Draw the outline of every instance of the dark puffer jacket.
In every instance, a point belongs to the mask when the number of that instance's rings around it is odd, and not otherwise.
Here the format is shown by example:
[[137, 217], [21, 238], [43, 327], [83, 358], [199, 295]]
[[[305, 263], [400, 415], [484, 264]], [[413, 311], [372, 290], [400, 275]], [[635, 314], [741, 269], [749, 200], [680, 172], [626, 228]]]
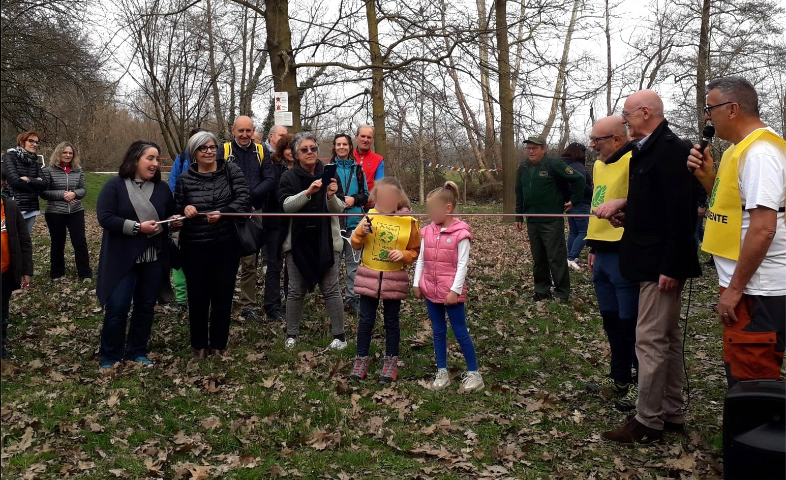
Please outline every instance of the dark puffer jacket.
[[[44, 179], [47, 183], [47, 189], [41, 193], [41, 197], [47, 200], [46, 214], [67, 214], [79, 212], [84, 210], [81, 200], [86, 196], [86, 189], [84, 173], [80, 167], [73, 169], [68, 174], [61, 166], [50, 166], [43, 169]], [[77, 202], [73, 203], [68, 202], [63, 199], [63, 194], [68, 191], [75, 192]]]
[[[250, 211], [248, 186], [240, 169], [235, 163], [227, 163], [219, 158], [216, 172], [200, 173], [196, 162], [191, 163], [187, 171], [180, 175], [176, 183], [175, 198], [176, 213], [182, 215], [187, 206], [192, 205], [201, 213], [217, 211], [224, 213], [241, 213]], [[209, 224], [205, 215], [185, 221], [179, 239], [181, 244], [200, 244], [233, 241], [235, 235], [233, 222], [237, 217], [223, 217], [217, 223]]]
[[[38, 162], [35, 155], [24, 153], [20, 155], [19, 149], [10, 149], [4, 157], [3, 162], [7, 175], [7, 183], [10, 188], [10, 194], [16, 202], [20, 211], [25, 212], [35, 211], [40, 209], [39, 202], [39, 193], [47, 189], [47, 183], [43, 178], [43, 174], [41, 166]], [[27, 177], [31, 180], [27, 182], [20, 177]]]

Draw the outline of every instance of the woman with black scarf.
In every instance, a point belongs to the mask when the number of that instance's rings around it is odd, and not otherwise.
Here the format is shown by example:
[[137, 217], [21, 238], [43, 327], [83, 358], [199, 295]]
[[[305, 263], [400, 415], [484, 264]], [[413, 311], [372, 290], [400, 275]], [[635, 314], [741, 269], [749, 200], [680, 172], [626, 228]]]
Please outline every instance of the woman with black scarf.
[[[328, 347], [334, 350], [343, 350], [347, 345], [344, 329], [343, 306], [339, 282], [339, 256], [343, 248], [338, 217], [301, 217], [293, 216], [283, 246], [289, 277], [288, 294], [286, 303], [287, 349], [295, 346], [304, 304], [305, 295], [319, 285], [331, 322], [334, 340]], [[342, 213], [345, 207], [343, 192], [339, 181], [334, 175], [329, 184], [323, 184], [322, 177], [325, 166], [317, 157], [318, 148], [316, 136], [307, 132], [300, 132], [294, 137], [292, 150], [295, 160], [293, 167], [282, 174], [279, 187], [279, 197], [284, 213]]]

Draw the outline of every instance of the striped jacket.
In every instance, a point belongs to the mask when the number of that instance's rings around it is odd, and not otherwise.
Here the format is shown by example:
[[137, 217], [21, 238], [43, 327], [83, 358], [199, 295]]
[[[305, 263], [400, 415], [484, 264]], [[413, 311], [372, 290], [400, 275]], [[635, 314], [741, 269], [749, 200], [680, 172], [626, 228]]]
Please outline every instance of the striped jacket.
[[[72, 169], [68, 174], [62, 167], [58, 166], [50, 166], [43, 169], [43, 179], [48, 183], [45, 191], [41, 192], [41, 197], [47, 201], [46, 214], [67, 214], [74, 213], [85, 210], [80, 200], [86, 196], [86, 189], [84, 173], [81, 168]], [[63, 200], [63, 196], [66, 191], [73, 191], [76, 195], [76, 203], [70, 203]]]

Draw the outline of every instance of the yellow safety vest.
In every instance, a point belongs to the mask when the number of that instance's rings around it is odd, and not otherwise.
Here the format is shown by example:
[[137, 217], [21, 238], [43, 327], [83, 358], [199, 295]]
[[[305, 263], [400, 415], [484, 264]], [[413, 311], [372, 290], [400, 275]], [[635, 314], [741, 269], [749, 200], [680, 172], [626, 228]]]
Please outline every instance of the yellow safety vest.
[[[228, 142], [224, 144], [224, 157], [225, 161], [230, 162], [234, 162], [234, 157], [232, 154], [232, 142]], [[259, 163], [261, 166], [264, 158], [264, 154], [263, 145], [259, 144], [255, 144], [257, 151], [257, 155]]]
[[[407, 216], [395, 216], [371, 215], [372, 233], [367, 236], [362, 255], [362, 264], [377, 271], [398, 271], [404, 268], [403, 261], [394, 262], [388, 259], [388, 252], [392, 250], [404, 251], [408, 244], [410, 236], [413, 217]], [[371, 209], [369, 213], [379, 213], [376, 209]]]
[[739, 143], [730, 147], [724, 152], [710, 197], [704, 240], [702, 246], [703, 251], [728, 259], [738, 261], [741, 244], [742, 218], [744, 206], [742, 202], [739, 187], [739, 160], [754, 141], [761, 140], [774, 142], [782, 149], [786, 149], [786, 141], [768, 129], [761, 128], [751, 133]]
[[[608, 201], [628, 197], [629, 164], [633, 152], [627, 152], [616, 162], [609, 164], [599, 160], [595, 162], [593, 170], [594, 189], [591, 206], [593, 211], [603, 203]], [[624, 228], [614, 228], [608, 220], [590, 217], [586, 239], [609, 242], [616, 242], [621, 240]]]

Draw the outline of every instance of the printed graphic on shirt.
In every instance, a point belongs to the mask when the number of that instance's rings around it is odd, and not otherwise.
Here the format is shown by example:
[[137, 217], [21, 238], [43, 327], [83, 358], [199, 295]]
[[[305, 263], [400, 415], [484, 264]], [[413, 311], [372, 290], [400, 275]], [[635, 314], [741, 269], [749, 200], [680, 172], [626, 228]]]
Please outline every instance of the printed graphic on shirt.
[[390, 249], [395, 251], [396, 241], [400, 233], [400, 226], [386, 223], [377, 222], [377, 228], [381, 229], [378, 235], [378, 241], [374, 243], [374, 247], [372, 253], [374, 260], [380, 260], [387, 261]]
[[574, 172], [572, 168], [570, 167], [566, 167], [565, 172], [569, 174], [573, 174]]
[[547, 171], [539, 171], [539, 176], [542, 177], [547, 177], [549, 176]]
[[607, 185], [596, 185], [591, 205], [593, 209], [596, 208], [605, 202], [605, 198], [607, 189]]

